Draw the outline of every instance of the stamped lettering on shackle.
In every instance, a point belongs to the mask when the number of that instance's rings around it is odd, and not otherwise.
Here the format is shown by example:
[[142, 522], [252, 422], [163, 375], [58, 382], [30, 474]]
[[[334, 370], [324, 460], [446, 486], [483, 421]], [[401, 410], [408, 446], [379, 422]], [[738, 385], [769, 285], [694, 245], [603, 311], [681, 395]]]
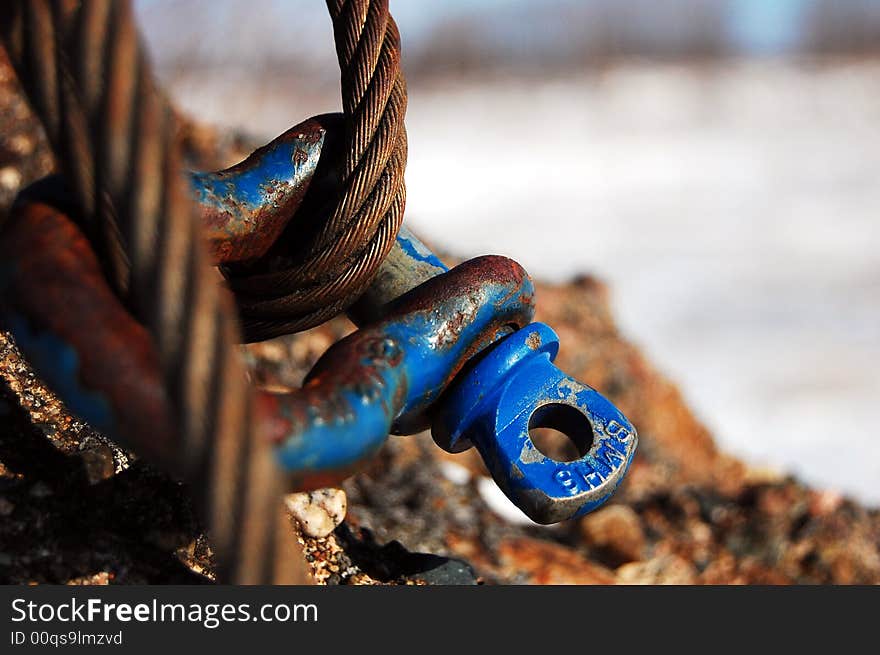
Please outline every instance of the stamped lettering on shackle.
[[569, 495], [574, 495], [595, 489], [625, 463], [627, 450], [626, 443], [631, 437], [630, 432], [616, 421], [612, 419], [604, 429], [605, 437], [601, 439], [594, 453], [574, 462], [560, 463], [560, 467], [554, 474], [554, 479]]

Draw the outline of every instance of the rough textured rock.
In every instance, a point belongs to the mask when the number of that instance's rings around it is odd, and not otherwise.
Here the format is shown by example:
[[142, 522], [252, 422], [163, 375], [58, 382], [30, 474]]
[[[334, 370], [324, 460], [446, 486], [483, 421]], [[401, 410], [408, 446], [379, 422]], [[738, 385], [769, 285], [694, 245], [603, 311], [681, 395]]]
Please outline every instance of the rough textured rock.
[[284, 500], [288, 510], [304, 535], [315, 538], [324, 538], [333, 532], [342, 522], [345, 516], [347, 503], [344, 491], [337, 489], [320, 489], [312, 491], [289, 494]]
[[644, 552], [646, 541], [640, 518], [633, 509], [624, 505], [614, 504], [600, 509], [581, 519], [581, 529], [585, 541], [592, 546], [605, 551], [607, 559], [622, 563], [640, 560]]
[[[631, 472], [611, 505], [579, 521], [550, 528], [509, 523], [492, 511], [478, 492], [484, 468], [473, 452], [452, 456], [437, 449], [426, 435], [391, 438], [379, 456], [362, 472], [345, 483], [346, 517], [331, 533], [301, 531], [299, 536], [316, 581], [329, 584], [608, 583], [880, 583], [880, 513], [834, 494], [808, 488], [791, 478], [765, 475], [718, 451], [707, 429], [692, 415], [673, 383], [658, 374], [633, 345], [619, 334], [609, 309], [607, 288], [586, 276], [564, 286], [539, 285], [539, 319], [553, 325], [563, 342], [559, 365], [609, 396], [638, 427], [642, 441]], [[186, 486], [147, 466], [71, 416], [33, 374], [5, 335], [0, 338], [0, 583], [64, 582], [71, 584], [146, 583], [204, 583], [213, 579], [210, 544], [192, 511]], [[5, 210], [20, 186], [50, 171], [53, 159], [17, 90], [13, 75], [0, 55], [0, 208]], [[247, 347], [246, 356], [256, 384], [294, 387], [325, 348], [353, 328], [345, 319], [337, 319], [314, 331]], [[249, 151], [245, 140], [185, 124], [186, 146], [195, 166], [213, 167], [232, 163]]]

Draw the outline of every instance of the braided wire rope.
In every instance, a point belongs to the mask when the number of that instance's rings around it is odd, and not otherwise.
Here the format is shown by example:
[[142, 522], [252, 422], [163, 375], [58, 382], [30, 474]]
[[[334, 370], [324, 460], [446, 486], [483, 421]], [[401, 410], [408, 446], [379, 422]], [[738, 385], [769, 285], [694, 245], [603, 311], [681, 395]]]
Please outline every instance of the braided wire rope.
[[263, 576], [241, 568], [246, 561], [241, 553], [266, 541], [268, 536], [241, 531], [240, 526], [261, 487], [250, 484], [251, 470], [242, 471], [239, 455], [251, 448], [255, 460], [260, 458], [250, 431], [250, 400], [245, 371], [233, 344], [240, 340], [234, 310], [211, 271], [179, 165], [180, 155], [170, 106], [157, 89], [128, 3], [103, 0], [75, 3], [46, 0], [28, 0], [4, 4], [3, 41], [25, 91], [44, 126], [59, 165], [77, 201], [88, 234], [104, 262], [110, 280], [136, 319], [148, 327], [155, 345], [179, 430], [176, 449], [163, 455], [159, 464], [190, 481], [219, 557], [218, 577], [244, 581]]
[[[283, 476], [274, 464], [268, 445], [251, 432], [252, 397], [235, 345], [242, 338], [229, 295], [223, 292], [209, 264], [180, 166], [180, 149], [171, 106], [156, 84], [128, 2], [108, 0], [14, 0], [0, 8], [3, 43], [77, 201], [85, 230], [103, 262], [108, 279], [137, 320], [147, 326], [154, 340], [179, 427], [178, 445], [159, 464], [191, 481], [219, 557], [217, 578], [237, 582], [281, 582], [296, 579], [296, 572], [271, 553], [290, 533], [280, 511]], [[363, 293], [394, 241], [403, 218], [406, 139], [403, 124], [407, 93], [400, 69], [399, 35], [386, 2], [328, 0], [341, 68], [347, 155], [339, 173], [342, 190], [330, 215], [318, 215], [312, 239], [295, 243], [297, 264], [276, 273], [230, 279], [249, 341], [318, 325], [353, 303]]]
[[236, 295], [246, 340], [255, 341], [314, 327], [349, 307], [366, 290], [395, 241], [403, 219], [406, 194], [404, 176], [407, 154], [407, 141], [404, 120], [408, 98], [400, 61], [400, 35], [388, 8], [388, 0], [326, 0], [333, 24], [340, 70], [345, 129], [344, 157], [338, 172], [338, 190], [333, 207], [314, 210], [310, 229], [298, 220], [291, 225], [275, 247], [277, 257], [263, 258], [273, 263], [226, 270], [230, 284]]

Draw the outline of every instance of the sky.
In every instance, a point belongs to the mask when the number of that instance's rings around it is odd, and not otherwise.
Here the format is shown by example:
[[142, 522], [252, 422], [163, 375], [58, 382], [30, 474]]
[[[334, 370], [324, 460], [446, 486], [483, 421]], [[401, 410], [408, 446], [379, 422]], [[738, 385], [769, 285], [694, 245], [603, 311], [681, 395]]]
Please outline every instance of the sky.
[[[601, 18], [609, 16], [618, 24], [610, 29], [636, 34], [638, 39], [666, 43], [692, 35], [694, 29], [699, 30], [700, 8], [722, 8], [724, 44], [737, 53], [762, 55], [784, 54], [797, 48], [811, 12], [822, 6], [849, 15], [851, 21], [864, 22], [867, 15], [872, 23], [880, 25], [880, 0], [649, 0], [391, 0], [391, 8], [401, 30], [406, 50], [417, 50], [430, 39], [433, 30], [439, 26], [460, 20], [468, 22], [495, 41], [494, 48], [540, 47], [543, 51], [570, 48], [573, 40], [594, 36]], [[164, 14], [176, 17], [163, 30], [162, 47], [205, 48], [217, 57], [241, 40], [251, 47], [258, 42], [263, 53], [278, 48], [308, 53], [322, 48], [329, 34], [326, 10], [321, 0], [134, 0], [136, 10], [147, 20], [157, 21], [156, 15]], [[209, 43], [199, 38], [200, 34], [224, 34], [223, 39]], [[573, 23], [566, 23], [567, 15], [576, 16]], [[559, 28], [568, 32], [560, 38]]]
[[729, 30], [732, 41], [740, 46], [744, 51], [760, 54], [774, 54], [787, 51], [795, 47], [797, 43], [802, 22], [812, 0], [738, 0], [731, 5]]

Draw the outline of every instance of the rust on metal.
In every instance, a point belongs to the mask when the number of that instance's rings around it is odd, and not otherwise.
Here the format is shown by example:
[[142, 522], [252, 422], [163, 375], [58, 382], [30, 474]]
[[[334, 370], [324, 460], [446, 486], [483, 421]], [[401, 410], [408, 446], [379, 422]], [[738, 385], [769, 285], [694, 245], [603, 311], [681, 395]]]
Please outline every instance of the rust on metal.
[[5, 321], [16, 323], [16, 340], [33, 357], [43, 356], [49, 360], [41, 369], [48, 376], [68, 362], [77, 369], [58, 384], [66, 402], [97, 427], [124, 437], [124, 443], [152, 461], [161, 462], [174, 457], [178, 432], [163, 380], [155, 345], [144, 327], [132, 318], [111, 290], [89, 242], [78, 225], [54, 206], [27, 200], [14, 205], [0, 240], [0, 256], [5, 268], [0, 296]]
[[195, 173], [191, 175], [191, 184], [211, 254], [216, 264], [238, 263], [251, 261], [264, 255], [275, 242], [302, 203], [317, 167], [326, 130], [317, 119], [311, 118], [290, 129], [237, 164], [224, 170], [211, 173]]

